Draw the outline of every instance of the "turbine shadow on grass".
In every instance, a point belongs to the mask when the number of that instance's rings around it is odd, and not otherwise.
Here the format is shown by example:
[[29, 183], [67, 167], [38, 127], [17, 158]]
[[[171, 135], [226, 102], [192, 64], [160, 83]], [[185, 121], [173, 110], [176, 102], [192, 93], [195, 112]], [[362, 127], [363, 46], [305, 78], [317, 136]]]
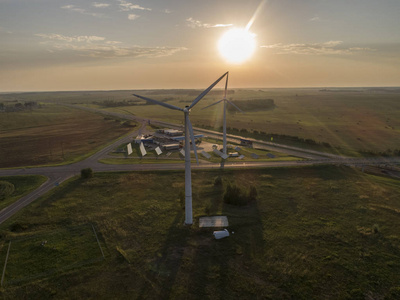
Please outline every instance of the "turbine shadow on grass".
[[[153, 278], [160, 289], [156, 292], [160, 292], [159, 297], [163, 299], [168, 299], [180, 268], [185, 247], [187, 243], [187, 239], [191, 229], [192, 228], [184, 225], [184, 211], [182, 210], [177, 213], [171, 226], [166, 235], [165, 242], [158, 254], [159, 257], [154, 259], [154, 261], [149, 265], [149, 269], [147, 272], [149, 278]], [[149, 294], [147, 286], [143, 286], [138, 298], [139, 299], [145, 299]]]
[[[219, 228], [198, 228], [188, 240], [190, 262], [185, 262], [188, 269], [184, 273], [190, 275], [187, 279], [185, 292], [188, 298], [207, 298], [232, 299], [246, 295], [251, 298], [259, 296], [256, 290], [252, 290], [252, 287], [247, 287], [243, 286], [243, 276], [250, 277], [256, 277], [258, 281], [262, 280], [257, 274], [253, 274], [252, 264], [256, 264], [259, 257], [264, 255], [266, 245], [263, 236], [263, 226], [260, 212], [256, 202], [254, 202], [246, 206], [235, 206], [223, 203], [224, 189], [221, 185], [221, 187], [214, 187], [213, 195], [208, 192], [200, 191], [201, 198], [211, 198], [211, 204], [207, 207], [210, 215], [228, 215], [230, 236], [224, 239], [216, 240], [212, 234], [216, 230], [222, 230]], [[178, 295], [171, 295], [178, 298], [183, 294]], [[225, 172], [217, 172], [223, 176]]]

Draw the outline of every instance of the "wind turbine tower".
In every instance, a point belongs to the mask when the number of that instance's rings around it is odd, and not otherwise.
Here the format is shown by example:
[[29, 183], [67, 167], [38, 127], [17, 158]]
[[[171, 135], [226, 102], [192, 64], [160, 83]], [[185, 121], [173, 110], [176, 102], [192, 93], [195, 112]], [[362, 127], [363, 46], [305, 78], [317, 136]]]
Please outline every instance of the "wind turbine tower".
[[226, 129], [226, 109], [227, 103], [231, 104], [234, 107], [239, 111], [243, 113], [245, 113], [234, 104], [231, 101], [227, 100], [227, 93], [228, 77], [228, 73], [226, 76], [225, 90], [224, 93], [224, 98], [214, 103], [203, 108], [204, 109], [220, 103], [221, 102], [223, 102], [223, 154], [227, 155], [227, 148]]
[[185, 127], [185, 225], [193, 225], [192, 200], [192, 194], [191, 171], [190, 146], [190, 139], [192, 143], [197, 163], [198, 163], [197, 149], [196, 148], [194, 135], [192, 125], [189, 118], [190, 110], [212, 89], [223, 77], [228, 76], [228, 72], [226, 72], [205, 90], [188, 106], [182, 108], [163, 102], [145, 97], [134, 94], [133, 95], [141, 99], [163, 106], [170, 109], [181, 111], [184, 113]]

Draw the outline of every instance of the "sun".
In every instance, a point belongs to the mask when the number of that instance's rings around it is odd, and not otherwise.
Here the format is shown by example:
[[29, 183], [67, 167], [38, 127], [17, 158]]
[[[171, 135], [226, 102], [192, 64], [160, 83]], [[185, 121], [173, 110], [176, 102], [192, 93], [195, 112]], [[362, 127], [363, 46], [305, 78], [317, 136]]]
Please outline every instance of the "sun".
[[221, 55], [229, 62], [238, 64], [242, 63], [251, 57], [255, 50], [256, 46], [255, 34], [254, 34], [243, 28], [234, 28], [223, 34], [218, 43], [218, 49]]

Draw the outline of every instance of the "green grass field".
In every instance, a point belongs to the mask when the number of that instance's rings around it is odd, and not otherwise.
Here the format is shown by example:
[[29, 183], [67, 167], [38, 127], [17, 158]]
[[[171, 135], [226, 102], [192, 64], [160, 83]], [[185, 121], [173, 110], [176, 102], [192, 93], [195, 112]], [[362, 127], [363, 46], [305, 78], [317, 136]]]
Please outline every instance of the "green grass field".
[[[193, 205], [195, 224], [191, 227], [184, 226], [184, 213], [179, 200], [179, 193], [184, 187], [184, 173], [179, 171], [159, 172], [97, 173], [89, 180], [71, 179], [49, 194], [41, 198], [0, 226], [0, 261], [4, 262], [9, 242], [23, 238], [51, 236], [55, 232], [60, 232], [59, 243], [70, 234], [62, 229], [92, 223], [107, 254], [105, 260], [64, 270], [39, 278], [24, 278], [25, 267], [17, 264], [13, 272], [19, 280], [18, 284], [9, 283], [0, 290], [4, 299], [40, 298], [75, 299], [83, 298], [172, 299], [398, 299], [400, 294], [400, 236], [398, 230], [400, 223], [399, 180], [367, 174], [348, 167], [312, 167], [211, 171], [193, 171]], [[247, 206], [239, 207], [222, 203], [224, 187], [213, 185], [216, 176], [223, 176], [224, 183], [233, 182], [245, 189], [253, 185], [257, 187], [258, 195], [257, 201]], [[198, 218], [205, 215], [227, 215], [230, 223], [229, 230], [235, 232], [228, 238], [216, 241], [212, 235], [213, 229], [198, 229]], [[65, 261], [73, 261], [72, 256], [82, 256], [93, 240], [82, 240], [82, 247], [64, 257]], [[51, 268], [42, 254], [33, 258], [32, 264], [43, 265], [42, 274]], [[16, 257], [25, 255], [27, 247], [21, 247], [18, 252], [10, 252]]]
[[1, 113], [0, 118], [0, 168], [43, 165], [50, 164], [61, 164], [72, 163], [89, 155], [111, 141], [131, 131], [132, 127], [123, 126], [119, 120], [106, 119], [99, 114], [90, 113], [77, 109], [66, 107], [47, 104], [40, 108], [29, 111]]
[[24, 176], [4, 176], [0, 177], [0, 181], [5, 181], [9, 182], [13, 184], [15, 189], [13, 193], [8, 197], [0, 201], [0, 210], [6, 207], [22, 197], [28, 194], [33, 191], [46, 181], [48, 179], [44, 176], [26, 175]]
[[4, 280], [3, 286], [12, 285], [37, 279], [43, 277], [48, 277], [58, 272], [64, 272], [70, 269], [97, 262], [103, 260], [103, 253], [97, 241], [93, 228], [89, 223], [72, 228], [64, 227], [52, 232], [39, 233], [32, 235], [24, 236], [10, 241], [10, 249]]

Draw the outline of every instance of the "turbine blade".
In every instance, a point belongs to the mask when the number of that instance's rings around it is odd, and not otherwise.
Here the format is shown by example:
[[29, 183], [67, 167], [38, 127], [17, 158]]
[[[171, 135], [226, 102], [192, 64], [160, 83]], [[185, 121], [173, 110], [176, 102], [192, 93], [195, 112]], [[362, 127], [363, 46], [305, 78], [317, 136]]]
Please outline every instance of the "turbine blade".
[[217, 104], [223, 101], [225, 99], [221, 99], [223, 100], [220, 100], [214, 103], [203, 108], [202, 109], [202, 110]]
[[225, 90], [224, 95], [224, 99], [226, 99], [227, 95], [227, 90], [228, 82], [228, 78], [229, 74], [227, 74], [226, 77]]
[[189, 118], [188, 119], [188, 124], [189, 128], [190, 136], [192, 143], [192, 147], [193, 145], [194, 152], [196, 159], [197, 164], [199, 164], [199, 163], [196, 146], [195, 141], [194, 134], [193, 130], [192, 125]]
[[183, 111], [183, 109], [173, 105], [156, 100], [141, 96], [140, 95], [132, 94], [133, 95], [141, 99], [157, 104], [168, 108], [171, 109], [182, 111]]
[[230, 101], [226, 99], [225, 99], [228, 103], [235, 107], [236, 109], [244, 114], [245, 113], [234, 104]]
[[226, 72], [205, 90], [195, 99], [189, 107], [189, 109], [193, 108], [212, 88], [221, 80], [223, 80], [221, 79], [229, 73], [227, 72]]

